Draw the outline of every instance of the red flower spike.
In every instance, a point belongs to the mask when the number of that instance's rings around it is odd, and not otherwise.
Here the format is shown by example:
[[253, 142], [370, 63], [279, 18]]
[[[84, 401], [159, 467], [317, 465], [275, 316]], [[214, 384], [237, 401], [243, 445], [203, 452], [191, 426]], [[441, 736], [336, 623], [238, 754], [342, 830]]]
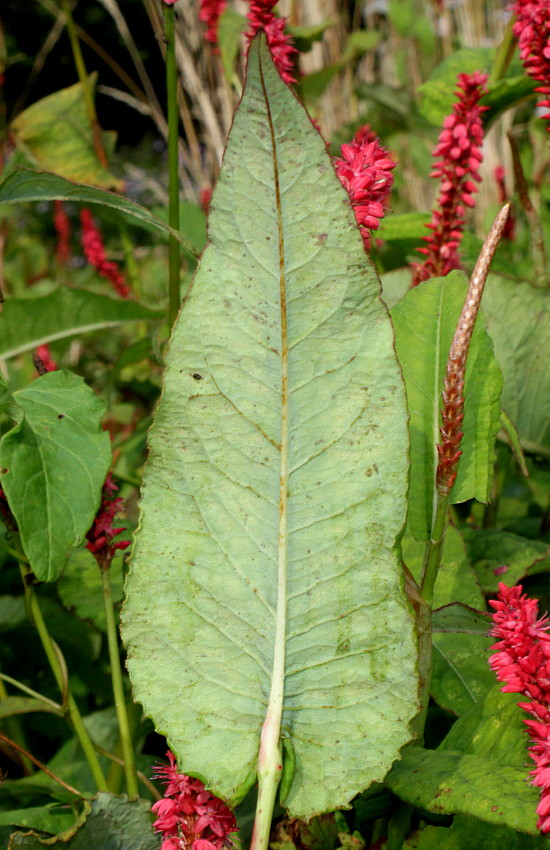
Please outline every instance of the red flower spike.
[[113, 482], [111, 473], [109, 473], [103, 486], [102, 501], [93, 523], [86, 536], [88, 541], [86, 547], [94, 556], [102, 569], [108, 569], [117, 551], [126, 549], [130, 545], [130, 541], [112, 542], [113, 538], [126, 529], [121, 527], [113, 528], [113, 519], [120, 511], [124, 503], [122, 498], [114, 498], [113, 494], [118, 491], [118, 487]]
[[483, 140], [481, 114], [488, 108], [479, 106], [479, 101], [485, 92], [486, 73], [458, 74], [457, 101], [453, 107], [453, 112], [443, 121], [443, 128], [432, 156], [437, 159], [430, 176], [441, 179], [440, 191], [429, 227], [432, 232], [429, 236], [423, 237], [429, 247], [416, 249], [427, 257], [423, 262], [412, 264], [414, 287], [422, 281], [435, 276], [444, 276], [454, 269], [460, 268], [458, 249], [463, 234], [465, 212], [464, 205], [471, 208], [476, 205], [473, 195], [477, 190], [476, 183], [480, 182], [479, 167], [482, 160], [481, 148]]
[[385, 215], [386, 203], [392, 188], [394, 180], [392, 172], [396, 165], [386, 148], [382, 147], [378, 138], [368, 124], [358, 130], [350, 144], [346, 144], [341, 147], [342, 158], [334, 160], [336, 171], [342, 184], [348, 193], [361, 233], [366, 251], [370, 249], [370, 231], [378, 229], [380, 221]]
[[45, 374], [47, 372], [56, 371], [58, 368], [58, 364], [52, 357], [50, 349], [48, 344], [43, 344], [38, 346], [35, 352], [33, 359], [39, 375]]
[[286, 18], [275, 17], [272, 10], [278, 0], [251, 0], [247, 16], [250, 26], [245, 35], [249, 45], [259, 30], [263, 29], [274, 62], [283, 80], [288, 84], [296, 82], [293, 72], [294, 68], [294, 56], [298, 51], [293, 45], [292, 37], [285, 33]]
[[547, 616], [539, 617], [538, 601], [522, 594], [522, 585], [510, 588], [499, 582], [498, 598], [488, 602], [495, 609], [490, 635], [500, 639], [491, 648], [496, 651], [491, 657], [489, 663], [498, 680], [505, 683], [501, 691], [520, 693], [529, 698], [529, 702], [521, 702], [517, 705], [534, 719], [524, 720], [531, 739], [529, 753], [536, 767], [530, 772], [534, 786], [541, 788], [541, 799], [536, 811], [539, 816], [537, 826], [543, 833], [550, 832], [550, 680], [545, 662], [550, 644], [549, 623]]
[[229, 836], [238, 830], [234, 815], [224, 802], [207, 791], [201, 781], [178, 772], [176, 761], [172, 753], [168, 750], [167, 755], [170, 764], [153, 768], [158, 778], [163, 778], [166, 786], [164, 798], [153, 805], [152, 810], [157, 817], [153, 825], [156, 831], [164, 835], [161, 850], [220, 850], [234, 845]]
[[80, 214], [82, 229], [82, 235], [81, 240], [84, 253], [88, 262], [95, 267], [101, 277], [108, 279], [121, 297], [126, 298], [130, 295], [130, 290], [116, 264], [107, 260], [101, 232], [95, 224], [89, 209], [83, 208]]
[[[539, 107], [550, 110], [550, 12], [547, 0], [515, 0], [511, 7], [516, 19], [512, 29], [517, 40], [521, 59], [527, 74], [535, 80], [542, 84], [534, 90], [544, 95], [544, 99], [539, 102]], [[550, 121], [550, 111], [542, 116], [544, 120]], [[550, 131], [550, 123], [546, 129]]]
[[201, 0], [200, 5], [199, 20], [207, 25], [207, 30], [205, 34], [205, 39], [214, 45], [217, 45], [218, 39], [218, 30], [219, 20], [226, 7], [226, 0]]
[[69, 217], [66, 212], [62, 201], [54, 200], [54, 225], [57, 235], [56, 258], [60, 264], [66, 264], [70, 258], [71, 254], [70, 241], [71, 230]]

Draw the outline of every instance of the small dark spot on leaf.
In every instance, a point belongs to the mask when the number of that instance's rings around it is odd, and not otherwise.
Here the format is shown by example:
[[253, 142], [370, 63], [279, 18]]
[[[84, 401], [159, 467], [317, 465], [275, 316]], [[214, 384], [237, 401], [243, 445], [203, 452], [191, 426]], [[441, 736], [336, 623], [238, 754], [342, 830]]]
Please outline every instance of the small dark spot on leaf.
[[314, 234], [314, 236], [315, 240], [318, 245], [323, 245], [326, 241], [328, 237], [328, 233], [321, 233], [319, 234]]
[[0, 474], [6, 474], [10, 471], [6, 468], [1, 468], [0, 470]]
[[198, 373], [193, 373], [192, 377], [197, 381], [202, 379], [202, 375]]
[[63, 414], [58, 414], [58, 418], [57, 416], [58, 419], [63, 419], [65, 415]]

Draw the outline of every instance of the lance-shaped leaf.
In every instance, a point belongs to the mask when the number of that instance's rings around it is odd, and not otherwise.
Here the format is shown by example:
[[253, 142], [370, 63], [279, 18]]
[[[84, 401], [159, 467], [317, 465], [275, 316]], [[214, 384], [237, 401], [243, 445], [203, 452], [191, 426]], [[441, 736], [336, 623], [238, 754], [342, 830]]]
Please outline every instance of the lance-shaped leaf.
[[16, 416], [17, 424], [0, 439], [0, 485], [4, 490], [17, 523], [25, 553], [36, 576], [43, 581], [54, 581], [62, 570], [73, 548], [81, 543], [92, 523], [100, 502], [101, 488], [111, 461], [109, 435], [100, 428], [105, 405], [79, 377], [68, 372], [58, 371], [46, 374], [12, 396], [19, 410], [15, 411], [13, 403], [6, 408], [9, 415]]
[[164, 390], [150, 438], [150, 457], [145, 475], [141, 524], [129, 582], [123, 629], [136, 696], [176, 750], [181, 770], [200, 776], [216, 793], [235, 804], [256, 780], [260, 736], [274, 687], [282, 702], [282, 735], [291, 737], [296, 769], [285, 803], [292, 814], [306, 817], [347, 804], [356, 793], [384, 775], [410, 736], [409, 721], [418, 709], [414, 635], [393, 543], [404, 522], [407, 462], [407, 418], [403, 386], [393, 347], [391, 328], [374, 271], [364, 253], [347, 196], [337, 180], [323, 141], [290, 90], [281, 82], [267, 50], [251, 47], [245, 92], [234, 121], [211, 208], [210, 239], [174, 334], [167, 360]]
[[[396, 336], [396, 345], [406, 384], [411, 416], [411, 481], [410, 485], [408, 527], [417, 540], [428, 540], [431, 531], [437, 461], [437, 444], [441, 442], [440, 423], [441, 395], [449, 350], [467, 291], [467, 281], [461, 272], [452, 272], [444, 278], [436, 278], [410, 290], [392, 310]], [[461, 448], [462, 454], [458, 467], [458, 475], [451, 493], [451, 504], [474, 498], [483, 503], [488, 502], [495, 458], [494, 443], [500, 424], [500, 395], [502, 387], [502, 376], [494, 355], [490, 338], [484, 328], [484, 317], [478, 315], [472, 338], [466, 366], [464, 394], [465, 401]]]
[[0, 318], [0, 359], [7, 359], [36, 348], [40, 345], [64, 338], [108, 328], [133, 321], [164, 318], [162, 312], [153, 311], [134, 301], [117, 299], [91, 292], [61, 287], [46, 295], [35, 298], [7, 298]]

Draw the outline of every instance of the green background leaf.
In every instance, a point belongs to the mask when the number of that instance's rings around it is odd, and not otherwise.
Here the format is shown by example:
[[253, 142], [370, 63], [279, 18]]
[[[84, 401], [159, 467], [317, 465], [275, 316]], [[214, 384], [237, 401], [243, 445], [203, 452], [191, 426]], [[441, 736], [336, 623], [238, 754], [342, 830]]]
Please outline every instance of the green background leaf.
[[[291, 737], [296, 757], [296, 774], [285, 803], [292, 814], [307, 817], [342, 805], [385, 773], [410, 735], [408, 723], [417, 710], [416, 646], [393, 543], [404, 522], [407, 460], [406, 410], [403, 385], [393, 349], [391, 325], [379, 297], [379, 284], [364, 251], [347, 196], [336, 176], [322, 140], [293, 94], [282, 82], [267, 51], [251, 47], [245, 95], [237, 111], [211, 207], [210, 240], [172, 339], [162, 397], [150, 439], [150, 459], [145, 473], [141, 525], [128, 586], [122, 626], [135, 693], [177, 753], [181, 769], [200, 776], [219, 795], [234, 803], [255, 783], [260, 734], [271, 688], [276, 622], [284, 600], [288, 603], [283, 733]], [[279, 519], [281, 477], [289, 496], [286, 522]], [[288, 578], [278, 589], [278, 572], [285, 559], [286, 545]], [[288, 368], [289, 404], [284, 403], [282, 374]], [[288, 416], [289, 452], [281, 445]]]
[[105, 406], [79, 376], [58, 370], [44, 375], [13, 395], [25, 417], [0, 439], [0, 481], [18, 525], [25, 553], [37, 578], [43, 581], [52, 581], [58, 577], [73, 548], [81, 543], [94, 518], [100, 502], [101, 488], [111, 461], [110, 439], [107, 433], [102, 431], [100, 422]]
[[128, 322], [163, 318], [163, 313], [151, 310], [133, 301], [118, 299], [82, 290], [75, 290], [62, 287], [46, 295], [35, 298], [6, 298], [0, 318], [0, 358], [8, 359], [45, 343], [119, 325]]
[[[58, 91], [34, 103], [18, 115], [10, 124], [10, 132], [18, 148], [24, 152], [33, 165], [74, 180], [101, 188], [123, 190], [124, 182], [108, 172], [101, 164], [95, 151], [93, 135], [85, 104], [83, 88], [80, 82]], [[107, 150], [114, 148], [114, 135], [102, 133], [103, 142]], [[92, 97], [97, 75], [93, 74], [88, 77], [88, 84]]]
[[[435, 278], [411, 289], [391, 310], [396, 336], [396, 346], [406, 385], [410, 412], [411, 462], [408, 526], [413, 536], [419, 540], [428, 540], [431, 529], [437, 460], [436, 444], [440, 442], [440, 410], [443, 404], [441, 396], [448, 354], [467, 291], [467, 281], [461, 272], [453, 272], [444, 278]], [[458, 466], [458, 475], [450, 496], [451, 504], [474, 498], [483, 503], [488, 502], [495, 458], [494, 443], [500, 424], [500, 399], [502, 377], [493, 352], [491, 341], [484, 329], [483, 315], [478, 315], [467, 360], [464, 394], [465, 402], [461, 449], [463, 453]]]
[[[59, 835], [57, 841], [48, 841], [47, 845], [69, 850], [159, 850], [159, 837], [154, 835], [151, 823], [150, 804], [142, 800], [128, 801], [127, 797], [120, 797], [104, 792], [99, 792], [92, 802], [91, 807], [79, 823], [78, 828]], [[12, 835], [8, 849], [25, 848], [25, 850], [42, 850], [45, 844], [37, 834], [17, 832]]]
[[529, 775], [527, 749], [528, 739], [522, 719], [527, 716], [517, 705], [520, 695], [503, 693], [495, 682], [482, 701], [472, 706], [454, 725], [437, 750], [427, 751], [412, 747], [407, 749], [401, 762], [394, 766], [387, 778], [387, 784], [401, 799], [436, 813], [472, 815], [490, 823], [502, 825], [536, 835], [537, 816], [535, 810], [540, 798], [540, 791], [528, 783]]
[[517, 427], [523, 447], [527, 450], [550, 456], [550, 371], [548, 367], [548, 353], [550, 349], [550, 290], [536, 289], [526, 283], [510, 281], [495, 275], [489, 275], [483, 302], [483, 309], [487, 319], [487, 328], [494, 342], [495, 354], [502, 370], [504, 378], [502, 406]]
[[452, 107], [456, 100], [457, 77], [460, 72], [470, 74], [476, 71], [484, 72], [488, 70], [494, 53], [494, 48], [472, 48], [468, 47], [453, 51], [433, 72], [428, 80], [420, 86], [418, 90], [422, 97], [419, 111], [430, 123], [436, 126], [441, 126], [444, 118], [452, 112]]
[[115, 209], [121, 214], [131, 219], [134, 224], [160, 233], [164, 236], [173, 235], [192, 254], [196, 253], [187, 239], [151, 214], [146, 208], [118, 194], [68, 180], [56, 174], [33, 171], [29, 169], [20, 169], [7, 175], [0, 183], [0, 204], [59, 200], [101, 205]]

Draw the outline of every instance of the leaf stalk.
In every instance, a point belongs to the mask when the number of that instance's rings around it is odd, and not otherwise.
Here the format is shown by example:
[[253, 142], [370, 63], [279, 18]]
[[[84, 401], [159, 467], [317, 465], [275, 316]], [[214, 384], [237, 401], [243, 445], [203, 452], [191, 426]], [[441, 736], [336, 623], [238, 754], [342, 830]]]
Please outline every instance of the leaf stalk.
[[113, 603], [110, 573], [110, 569], [101, 569], [103, 595], [104, 601], [112, 684], [121, 742], [124, 759], [124, 768], [129, 801], [138, 799], [139, 794], [133, 744], [127, 711], [121, 670], [119, 650]]
[[69, 690], [64, 669], [60, 659], [61, 655], [56, 645], [49, 634], [31, 583], [33, 574], [29, 566], [24, 561], [18, 560], [25, 590], [25, 597], [27, 608], [36, 628], [56, 681], [63, 695], [64, 706], [68, 717], [82, 748], [98, 790], [107, 791], [107, 783], [87, 730], [84, 724], [74, 697]]

